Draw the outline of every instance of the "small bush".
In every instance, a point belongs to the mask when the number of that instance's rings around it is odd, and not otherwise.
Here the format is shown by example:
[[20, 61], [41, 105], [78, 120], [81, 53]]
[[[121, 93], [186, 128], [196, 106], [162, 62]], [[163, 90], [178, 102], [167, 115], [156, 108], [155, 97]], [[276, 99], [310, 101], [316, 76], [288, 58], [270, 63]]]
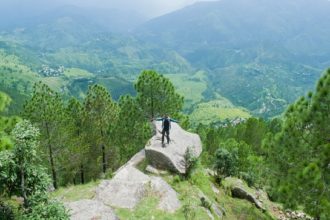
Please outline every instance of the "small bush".
[[183, 212], [186, 220], [194, 220], [196, 216], [196, 214], [195, 210], [190, 201], [188, 201], [183, 207]]
[[192, 172], [196, 166], [198, 160], [197, 158], [193, 156], [192, 150], [189, 148], [187, 148], [187, 149], [184, 156], [185, 164], [185, 174], [184, 176], [186, 179], [189, 178]]
[[173, 178], [173, 183], [177, 183], [181, 182], [181, 179], [179, 175], [175, 175]]
[[1, 219], [8, 220], [14, 220], [14, 214], [11, 208], [5, 204], [0, 201], [0, 219], [3, 220]]
[[201, 205], [205, 208], [211, 211], [211, 203], [210, 202], [205, 199], [207, 198], [202, 197], [200, 198], [201, 202]]
[[51, 201], [47, 200], [44, 202], [39, 202], [34, 206], [26, 210], [22, 217], [22, 219], [27, 220], [37, 220], [41, 219], [60, 220], [68, 220], [69, 216], [68, 212], [62, 204], [56, 201]]
[[230, 153], [227, 149], [221, 148], [219, 148], [216, 152], [215, 157], [214, 168], [216, 172], [216, 177], [218, 182], [220, 183], [222, 179], [229, 176], [236, 175], [238, 170], [238, 152], [236, 148], [231, 150]]

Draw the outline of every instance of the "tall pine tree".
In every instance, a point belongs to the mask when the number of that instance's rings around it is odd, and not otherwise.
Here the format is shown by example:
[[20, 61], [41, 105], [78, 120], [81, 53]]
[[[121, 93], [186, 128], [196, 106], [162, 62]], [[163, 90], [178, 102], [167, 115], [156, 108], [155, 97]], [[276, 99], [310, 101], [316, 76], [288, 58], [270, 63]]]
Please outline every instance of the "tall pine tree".
[[135, 99], [128, 95], [120, 97], [119, 104], [120, 109], [118, 122], [116, 128], [116, 144], [119, 148], [120, 160], [122, 162], [126, 162], [127, 160], [141, 149], [143, 148], [148, 138], [150, 138], [151, 132], [150, 126], [145, 119], [142, 111], [139, 107]]
[[86, 112], [86, 129], [89, 133], [90, 137], [90, 143], [94, 147], [93, 152], [97, 151], [97, 149], [101, 149], [101, 156], [102, 172], [105, 173], [108, 166], [108, 160], [111, 152], [114, 160], [115, 149], [110, 145], [113, 144], [114, 138], [115, 137], [111, 137], [111, 134], [116, 125], [117, 121], [118, 113], [118, 107], [116, 103], [112, 100], [111, 96], [107, 90], [102, 86], [97, 85], [90, 86], [86, 97], [84, 101], [84, 108]]
[[61, 99], [58, 93], [57, 93], [52, 90], [46, 85], [40, 82], [36, 84], [35, 83], [32, 98], [25, 103], [24, 107], [24, 111], [23, 116], [28, 119], [33, 123], [40, 129], [41, 135], [41, 146], [45, 146], [47, 148], [50, 167], [52, 175], [53, 184], [56, 189], [58, 186], [58, 176], [56, 160], [61, 153], [61, 149], [63, 148], [61, 139], [62, 137], [61, 133], [62, 133], [64, 114], [64, 107]]
[[88, 145], [86, 142], [86, 136], [88, 135], [85, 129], [84, 119], [85, 121], [86, 115], [83, 106], [76, 98], [71, 98], [66, 109], [66, 139], [67, 151], [63, 159], [67, 162], [65, 167], [67, 172], [67, 176], [70, 177], [69, 181], [73, 180], [73, 183], [76, 183], [76, 176], [79, 175], [80, 183], [84, 184], [85, 182], [86, 164], [88, 156]]
[[177, 93], [176, 92], [174, 87], [170, 80], [161, 75], [154, 71], [150, 70], [146, 70], [141, 73], [135, 85], [135, 88], [137, 92], [137, 101], [143, 110], [145, 115], [148, 119], [154, 118], [160, 115], [167, 114], [172, 115], [182, 110], [184, 100], [182, 96]]
[[266, 143], [271, 150], [272, 154], [269, 158], [272, 165], [274, 185], [279, 189], [278, 196], [284, 203], [290, 207], [295, 207], [302, 204], [306, 211], [318, 219], [330, 219], [330, 68], [319, 81], [315, 93], [309, 93], [307, 97], [300, 98], [296, 103], [289, 107], [285, 115], [285, 121], [282, 129], [280, 133]]

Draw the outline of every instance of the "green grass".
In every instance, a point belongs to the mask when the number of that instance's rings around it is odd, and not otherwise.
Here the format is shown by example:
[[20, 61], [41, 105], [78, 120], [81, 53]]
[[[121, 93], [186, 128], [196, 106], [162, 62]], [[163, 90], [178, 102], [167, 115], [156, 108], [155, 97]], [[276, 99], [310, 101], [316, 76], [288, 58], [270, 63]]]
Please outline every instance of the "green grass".
[[61, 92], [62, 88], [65, 88], [68, 84], [69, 82], [64, 79], [61, 77], [43, 77], [41, 81], [46, 84], [52, 89], [57, 92]]
[[31, 70], [30, 68], [23, 64], [17, 56], [13, 55], [7, 54], [4, 50], [0, 49], [0, 91], [4, 92], [10, 96], [13, 101], [9, 107], [8, 113], [12, 115], [18, 114], [21, 111], [23, 103], [25, 102], [29, 95], [32, 91], [33, 85], [36, 82], [40, 79], [39, 75]]
[[[0, 69], [1, 83], [7, 86], [12, 86], [19, 83], [28, 82], [32, 83], [38, 80], [39, 75], [31, 70], [30, 68], [23, 64], [21, 62], [17, 56], [11, 55], [6, 54], [3, 50], [0, 49]], [[20, 89], [24, 89], [19, 87], [19, 86], [20, 85], [15, 85]], [[25, 90], [22, 91], [25, 92]]]
[[242, 108], [236, 107], [228, 100], [224, 98], [219, 98], [221, 99], [213, 100], [208, 102], [200, 103], [196, 106], [195, 105], [194, 109], [190, 115], [190, 118], [194, 125], [200, 123], [204, 124], [208, 124], [217, 121], [222, 121], [226, 119], [233, 119], [238, 117], [241, 118], [247, 118], [251, 117], [251, 115], [246, 109]]
[[196, 220], [203, 219], [204, 220], [210, 219], [207, 214], [201, 206], [198, 198], [196, 195], [196, 189], [186, 184], [180, 184], [180, 189], [185, 193], [180, 195], [180, 200], [182, 205], [180, 209], [173, 213], [167, 213], [156, 208], [159, 202], [158, 196], [151, 193], [146, 197], [136, 206], [134, 210], [124, 209], [116, 209], [116, 213], [120, 219], [131, 220], [148, 220], [152, 219], [167, 220], [185, 220], [184, 210], [184, 206], [190, 206], [190, 212], [193, 212]]
[[[167, 213], [157, 208], [159, 201], [159, 196], [151, 190], [147, 190], [147, 194], [133, 210], [129, 209], [114, 207], [115, 212], [119, 219], [132, 220], [148, 220], [152, 219], [167, 220], [185, 220], [185, 213], [188, 213], [195, 218], [189, 217], [190, 220], [210, 219], [204, 207], [202, 207], [200, 195], [200, 191], [205, 194], [209, 201], [218, 204], [218, 206], [225, 210], [225, 216], [221, 219], [230, 220], [238, 219], [243, 220], [265, 220], [272, 219], [267, 213], [263, 213], [248, 201], [232, 198], [226, 187], [220, 187], [215, 184], [210, 176], [206, 174], [205, 170], [199, 162], [197, 166], [188, 180], [180, 178], [179, 176], [167, 174], [162, 176], [166, 182], [167, 181], [178, 194], [178, 197], [181, 203], [180, 209], [173, 213]], [[59, 199], [63, 202], [69, 202], [84, 199], [92, 199], [95, 194], [95, 189], [100, 182], [92, 182], [84, 185], [68, 186], [70, 187], [61, 188], [51, 193], [51, 197]], [[212, 188], [212, 184], [217, 187], [220, 193], [215, 193]]]
[[[216, 203], [226, 211], [226, 215], [223, 219], [231, 220], [234, 219], [250, 220], [255, 220], [272, 219], [267, 213], [263, 213], [252, 204], [244, 200], [232, 198], [226, 189], [221, 187], [216, 187], [219, 191], [218, 194], [213, 191], [211, 184], [215, 186], [217, 185], [213, 183], [213, 180], [205, 171], [201, 164], [199, 163], [193, 173], [189, 180], [181, 180], [181, 181], [177, 178], [172, 176], [168, 176], [164, 177], [167, 181], [179, 194], [183, 205], [189, 201], [193, 203], [196, 211], [199, 210], [204, 214], [206, 212], [201, 208], [201, 204], [198, 192], [200, 190], [206, 195], [211, 202]], [[208, 217], [201, 218], [201, 216], [196, 215], [196, 219], [208, 219]]]
[[144, 172], [149, 163], [148, 162], [145, 158], [144, 160], [143, 160], [139, 163], [137, 164], [136, 168], [143, 172]]
[[85, 78], [89, 78], [94, 76], [95, 75], [85, 70], [77, 68], [67, 68], [69, 69], [65, 69], [64, 74], [64, 76], [71, 78], [69, 79]]
[[59, 189], [51, 193], [51, 197], [56, 198], [62, 201], [63, 202], [70, 202], [79, 200], [84, 199], [92, 199], [95, 195], [95, 189], [99, 183], [99, 181], [95, 181], [82, 185], [74, 185], [66, 187], [59, 188]]
[[177, 92], [185, 97], [186, 104], [187, 108], [189, 105], [197, 103], [204, 99], [203, 93], [207, 88], [207, 83], [205, 80], [205, 73], [201, 71], [200, 71], [191, 76], [191, 75], [187, 74], [166, 74], [165, 77], [168, 77], [174, 85], [176, 89]]

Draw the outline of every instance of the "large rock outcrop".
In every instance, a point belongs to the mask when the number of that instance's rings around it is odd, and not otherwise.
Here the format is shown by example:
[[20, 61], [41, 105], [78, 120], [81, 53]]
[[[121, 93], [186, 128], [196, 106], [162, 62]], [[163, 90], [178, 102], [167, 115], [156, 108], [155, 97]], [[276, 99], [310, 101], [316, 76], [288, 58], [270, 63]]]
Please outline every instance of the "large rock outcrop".
[[93, 200], [82, 200], [65, 204], [71, 211], [71, 219], [117, 219], [112, 208], [126, 208], [133, 209], [144, 197], [152, 195], [160, 199], [157, 208], [167, 212], [174, 212], [179, 209], [181, 205], [177, 194], [170, 185], [159, 176], [151, 176], [147, 175], [136, 168], [138, 164], [147, 158], [150, 164], [154, 167], [177, 172], [183, 174], [185, 173], [185, 161], [184, 157], [188, 147], [192, 156], [197, 157], [201, 154], [202, 150], [201, 140], [197, 134], [190, 133], [184, 130], [176, 123], [172, 123], [171, 127], [170, 136], [171, 140], [169, 144], [162, 145], [161, 140], [161, 122], [154, 122], [156, 133], [149, 141], [143, 150], [142, 150], [133, 157], [123, 166], [116, 171], [114, 177], [110, 180], [103, 180], [95, 190], [96, 194]]
[[237, 178], [232, 177], [228, 177], [224, 179], [222, 183], [225, 187], [230, 189], [231, 191], [232, 196], [238, 198], [247, 200], [254, 204], [255, 204], [255, 206], [263, 211], [265, 211], [268, 209], [267, 204], [263, 203], [269, 200], [267, 194], [264, 192], [260, 190], [260, 191], [249, 187], [241, 180]]
[[112, 207], [125, 208], [133, 209], [144, 197], [151, 194], [157, 196], [159, 200], [158, 208], [164, 211], [171, 212], [175, 212], [180, 206], [177, 193], [160, 177], [148, 176], [135, 167], [140, 161], [144, 159], [144, 151], [141, 151], [136, 155], [127, 163], [116, 172], [114, 177], [110, 180], [103, 180], [96, 190], [96, 196], [95, 198], [103, 203]]
[[92, 200], [84, 199], [85, 200], [81, 200], [69, 203], [66, 203], [66, 207], [69, 209], [71, 218], [69, 219], [74, 220], [89, 220], [93, 219], [106, 220], [119, 220], [119, 218], [115, 216], [114, 210], [110, 207], [105, 205], [101, 202], [96, 200]]
[[[170, 170], [179, 173], [184, 174], [186, 170], [185, 169], [185, 161], [184, 156], [188, 147], [193, 155], [191, 156], [197, 157], [201, 154], [202, 150], [202, 145], [199, 135], [191, 133], [184, 130], [176, 123], [172, 122], [171, 124], [170, 137], [170, 143], [162, 144], [161, 141], [162, 136], [161, 131], [162, 121], [154, 121], [153, 123], [156, 131], [154, 136], [150, 139], [145, 147], [146, 156], [150, 164], [157, 168]], [[166, 137], [165, 140], [166, 143]]]

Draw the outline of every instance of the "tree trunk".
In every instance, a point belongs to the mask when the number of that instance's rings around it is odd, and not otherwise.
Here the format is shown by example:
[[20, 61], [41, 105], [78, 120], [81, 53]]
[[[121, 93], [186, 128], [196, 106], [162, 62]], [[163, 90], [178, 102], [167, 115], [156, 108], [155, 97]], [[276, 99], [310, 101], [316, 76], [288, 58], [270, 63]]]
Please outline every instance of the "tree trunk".
[[51, 166], [52, 175], [53, 183], [54, 188], [56, 189], [58, 188], [57, 183], [57, 174], [55, 169], [55, 165], [54, 161], [52, 148], [51, 144], [48, 145], [49, 149], [49, 153]]
[[152, 119], [155, 119], [154, 110], [154, 100], [153, 93], [153, 89], [152, 87], [151, 94], [151, 109]]
[[80, 169], [81, 185], [82, 184], [86, 183], [85, 182], [84, 173], [84, 169], [83, 164], [81, 164]]
[[[102, 168], [104, 175], [106, 171], [106, 156], [105, 147], [104, 143], [101, 144], [102, 152]], [[101, 127], [101, 133], [102, 143], [104, 138], [104, 133]]]
[[107, 172], [106, 171], [106, 164], [105, 151], [105, 147], [102, 143], [102, 159], [103, 169], [103, 173]]
[[24, 200], [24, 207], [28, 207], [28, 203], [25, 187], [25, 175], [23, 165], [20, 166], [21, 180], [21, 193]]
[[53, 183], [54, 188], [56, 189], [58, 188], [57, 183], [57, 174], [55, 169], [55, 165], [54, 161], [53, 154], [52, 146], [50, 140], [50, 136], [48, 124], [46, 121], [46, 129], [48, 141], [49, 154], [49, 158], [51, 166], [52, 175]]

